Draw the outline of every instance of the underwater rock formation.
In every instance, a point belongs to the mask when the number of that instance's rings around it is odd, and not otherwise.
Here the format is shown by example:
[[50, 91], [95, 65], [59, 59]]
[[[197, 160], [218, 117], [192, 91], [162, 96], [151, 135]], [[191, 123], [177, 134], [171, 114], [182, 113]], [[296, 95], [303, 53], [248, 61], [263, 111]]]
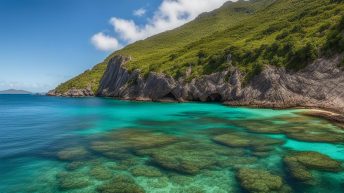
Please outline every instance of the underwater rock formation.
[[239, 179], [241, 187], [251, 193], [285, 193], [292, 192], [290, 188], [284, 184], [282, 178], [279, 176], [270, 173], [270, 172], [264, 170], [245, 168], [243, 168], [238, 170], [237, 174], [237, 178]]
[[83, 147], [70, 147], [72, 148], [67, 148], [62, 150], [57, 153], [58, 158], [62, 160], [80, 160], [85, 158], [88, 154], [87, 150]]
[[285, 134], [289, 138], [301, 141], [313, 142], [336, 143], [343, 143], [344, 141], [343, 129], [337, 125], [326, 120], [318, 120], [308, 116], [286, 117], [281, 116], [277, 116], [272, 120], [255, 120], [255, 119], [240, 121], [232, 121], [233, 124], [246, 129], [251, 132], [255, 133], [272, 134]]
[[227, 146], [234, 147], [252, 148], [253, 151], [260, 152], [266, 152], [274, 150], [274, 149], [275, 148], [270, 146], [276, 145], [280, 145], [284, 143], [284, 141], [282, 140], [269, 138], [267, 137], [261, 137], [250, 135], [239, 133], [225, 133], [227, 134], [218, 135], [214, 137], [213, 138], [214, 141]]
[[188, 174], [195, 174], [199, 173], [203, 169], [210, 168], [216, 166], [222, 161], [229, 160], [229, 155], [235, 153], [242, 154], [241, 150], [232, 152], [230, 148], [228, 149], [219, 145], [209, 143], [190, 140], [188, 140], [156, 148], [145, 149], [138, 151], [138, 155], [148, 155], [151, 159], [152, 162], [168, 170], [173, 170], [181, 173]]
[[68, 172], [62, 172], [57, 175], [57, 177], [59, 189], [64, 191], [76, 189], [84, 188], [90, 185], [88, 178], [88, 177], [80, 173]]
[[284, 162], [286, 165], [291, 176], [297, 180], [305, 183], [312, 184], [314, 183], [312, 174], [311, 174], [310, 170], [316, 170], [332, 172], [338, 172], [342, 170], [341, 162], [335, 160], [325, 155], [315, 152], [297, 152], [287, 156], [284, 158]]
[[134, 167], [130, 169], [130, 171], [134, 176], [138, 176], [153, 177], [160, 177], [164, 175], [160, 172], [160, 170], [154, 167], [145, 165], [137, 165], [139, 166], [134, 166]]
[[97, 191], [100, 193], [145, 193], [145, 192], [134, 180], [134, 179], [127, 175], [126, 175], [119, 174], [115, 176], [108, 182], [106, 182], [98, 187], [97, 186]]
[[104, 155], [107, 157], [117, 159], [127, 159], [133, 156], [131, 152], [132, 151], [146, 148], [157, 147], [165, 145], [176, 142], [178, 138], [163, 134], [147, 132], [133, 129], [124, 129], [122, 130], [116, 131], [109, 133], [103, 140], [99, 141], [92, 142], [91, 149]]
[[216, 153], [209, 149], [203, 149], [201, 144], [197, 144], [186, 142], [182, 142], [174, 144], [163, 147], [151, 149], [140, 151], [141, 154], [145, 154], [150, 156], [155, 164], [157, 164], [162, 167], [167, 169], [189, 174], [194, 174], [198, 173], [202, 169], [211, 167], [211, 166], [216, 164]]
[[95, 178], [99, 180], [107, 180], [111, 178], [112, 176], [112, 171], [105, 167], [100, 165], [97, 165], [93, 166], [90, 170], [90, 175]]
[[72, 171], [80, 168], [84, 166], [85, 164], [84, 162], [80, 161], [75, 161], [71, 162], [66, 165], [66, 169]]

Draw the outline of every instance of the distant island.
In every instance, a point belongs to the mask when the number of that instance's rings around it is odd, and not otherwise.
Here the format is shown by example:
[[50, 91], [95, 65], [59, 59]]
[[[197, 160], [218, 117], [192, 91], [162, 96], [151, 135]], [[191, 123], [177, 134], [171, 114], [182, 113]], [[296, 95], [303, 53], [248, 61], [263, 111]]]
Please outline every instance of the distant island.
[[13, 89], [10, 89], [1, 91], [0, 90], [0, 94], [34, 94], [30, 92], [29, 91], [21, 90], [19, 90]]

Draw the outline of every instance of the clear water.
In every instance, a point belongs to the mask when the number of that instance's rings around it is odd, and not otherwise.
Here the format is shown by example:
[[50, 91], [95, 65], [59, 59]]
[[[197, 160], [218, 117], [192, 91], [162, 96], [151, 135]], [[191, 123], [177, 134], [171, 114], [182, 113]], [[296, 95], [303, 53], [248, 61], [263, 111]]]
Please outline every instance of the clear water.
[[[344, 163], [344, 147], [343, 142], [312, 142], [288, 138], [285, 133], [257, 133], [247, 129], [245, 125], [257, 122], [264, 126], [288, 127], [292, 129], [298, 126], [307, 128], [311, 122], [316, 127], [334, 130], [337, 135], [344, 135], [343, 129], [327, 121], [316, 118], [304, 117], [298, 113], [302, 110], [281, 110], [238, 108], [224, 106], [219, 104], [197, 103], [149, 103], [122, 101], [97, 98], [85, 98], [81, 99], [23, 95], [0, 95], [0, 193], [53, 192], [102, 192], [99, 187], [110, 181], [118, 174], [124, 174], [130, 177], [140, 189], [149, 192], [245, 192], [236, 177], [238, 168], [260, 168], [283, 178], [283, 182], [296, 192], [342, 192], [344, 187], [344, 172], [327, 172], [315, 170], [311, 171], [317, 183], [312, 185], [307, 185], [291, 180], [282, 161], [284, 157], [295, 151], [313, 151], [321, 153]], [[233, 148], [214, 141], [214, 137], [229, 132], [237, 132], [259, 137], [284, 140], [283, 144], [274, 146], [274, 150], [263, 156], [253, 156], [247, 148]], [[254, 160], [248, 163], [205, 165], [200, 169], [193, 173], [186, 172], [179, 168], [167, 166], [156, 160], [155, 155], [159, 156], [159, 152], [166, 153], [165, 158], [169, 161], [178, 154], [188, 157], [191, 164], [196, 163], [224, 159], [226, 164], [232, 161], [239, 156]], [[122, 152], [121, 147], [125, 150], [125, 158], [111, 157], [94, 148], [94, 144], [104, 142], [110, 142], [107, 147], [115, 153]], [[150, 137], [155, 135], [175, 139], [173, 143], [155, 145]], [[63, 186], [63, 175], [75, 179], [74, 175], [84, 179], [88, 183], [73, 182], [71, 186]], [[148, 138], [138, 142], [131, 143], [132, 137], [140, 136], [143, 130]], [[91, 172], [94, 167], [106, 168], [99, 173], [108, 175], [100, 177]], [[133, 169], [142, 166], [146, 167], [146, 172], [136, 175]], [[230, 153], [216, 156], [213, 149], [219, 149]], [[78, 152], [76, 157], [67, 153], [74, 148]], [[144, 175], [152, 170], [158, 171], [159, 175]], [[124, 132], [128, 140], [121, 138], [119, 133]], [[209, 159], [199, 160], [205, 155], [209, 155]], [[80, 163], [78, 167], [71, 169], [71, 165]], [[131, 162], [120, 169], [121, 164]], [[240, 152], [236, 156], [232, 152]], [[181, 148], [178, 144], [184, 144]], [[147, 153], [152, 150], [153, 154]]]

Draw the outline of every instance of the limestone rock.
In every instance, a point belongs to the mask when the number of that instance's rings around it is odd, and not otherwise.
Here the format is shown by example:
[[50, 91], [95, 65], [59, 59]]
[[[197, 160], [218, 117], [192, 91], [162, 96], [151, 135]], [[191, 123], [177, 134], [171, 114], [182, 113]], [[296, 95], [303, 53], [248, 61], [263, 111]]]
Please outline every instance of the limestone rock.
[[177, 80], [167, 75], [153, 72], [149, 73], [147, 78], [141, 75], [139, 70], [129, 71], [125, 68], [125, 64], [130, 61], [129, 57], [117, 55], [110, 60], [100, 83], [100, 87], [97, 93], [93, 93], [90, 89], [72, 89], [65, 93], [58, 93], [54, 91], [49, 92], [48, 95], [69, 96], [90, 96], [94, 95], [118, 98], [132, 100], [149, 100], [158, 101], [166, 99], [180, 101], [214, 101], [225, 102], [230, 105], [239, 105], [278, 108], [283, 108], [300, 106], [305, 107], [316, 107], [344, 113], [344, 71], [337, 67], [342, 58], [341, 54], [331, 58], [320, 58], [310, 64], [305, 68], [297, 72], [290, 72], [283, 68], [279, 68], [272, 66], [267, 66], [260, 74], [255, 76], [248, 84], [242, 85], [242, 81], [244, 74], [234, 67], [229, 70], [216, 73], [195, 78], [190, 81], [184, 81], [182, 77]]

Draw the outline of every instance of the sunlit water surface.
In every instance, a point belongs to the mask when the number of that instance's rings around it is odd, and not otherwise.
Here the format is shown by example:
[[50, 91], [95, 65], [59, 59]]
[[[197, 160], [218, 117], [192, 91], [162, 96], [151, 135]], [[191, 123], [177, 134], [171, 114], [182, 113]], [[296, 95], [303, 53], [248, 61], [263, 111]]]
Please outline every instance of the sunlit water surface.
[[[116, 188], [106, 187], [114, 181], [116, 186], [124, 185], [131, 192], [245, 192], [237, 172], [243, 168], [259, 169], [281, 177], [284, 185], [294, 192], [343, 192], [344, 173], [340, 171], [331, 172], [314, 169], [309, 170], [314, 178], [312, 184], [301, 183], [292, 178], [283, 159], [296, 152], [315, 151], [343, 163], [344, 159], [344, 149], [343, 142], [313, 142], [287, 137], [287, 133], [293, 129], [324, 128], [339, 136], [344, 134], [343, 129], [322, 119], [308, 117], [298, 114], [303, 110], [281, 110], [237, 108], [208, 103], [149, 103], [122, 101], [97, 98], [85, 98], [81, 99], [23, 95], [0, 95], [0, 193], [41, 192], [116, 192]], [[220, 141], [223, 134], [238, 135], [244, 138], [247, 134], [249, 140], [256, 137], [265, 140], [280, 140], [281, 143], [270, 145], [267, 151], [255, 151], [256, 146], [245, 147]], [[259, 132], [253, 128], [271, 128], [284, 129], [284, 132]]]

